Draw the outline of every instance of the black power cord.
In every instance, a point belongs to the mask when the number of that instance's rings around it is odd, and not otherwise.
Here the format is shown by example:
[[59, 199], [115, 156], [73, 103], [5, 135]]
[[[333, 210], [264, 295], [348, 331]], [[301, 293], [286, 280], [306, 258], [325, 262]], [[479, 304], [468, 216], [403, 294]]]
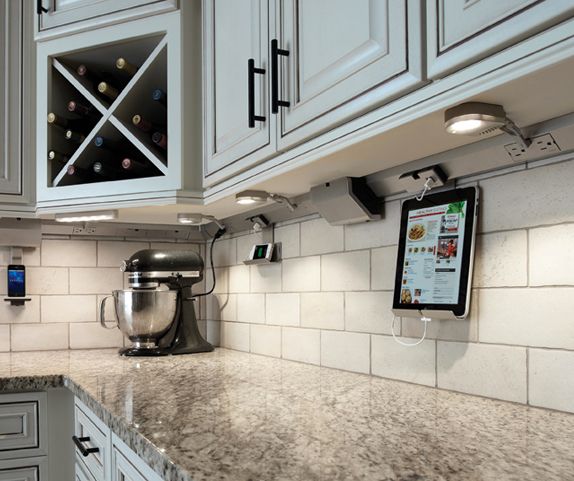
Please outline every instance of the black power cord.
[[209, 256], [210, 260], [210, 267], [212, 274], [213, 284], [210, 290], [206, 292], [193, 295], [192, 294], [192, 298], [202, 297], [211, 294], [214, 290], [216, 286], [216, 279], [213, 260], [213, 249], [215, 241], [221, 237], [225, 234], [226, 230], [225, 228], [219, 228], [217, 232], [213, 236], [210, 246], [210, 252]]

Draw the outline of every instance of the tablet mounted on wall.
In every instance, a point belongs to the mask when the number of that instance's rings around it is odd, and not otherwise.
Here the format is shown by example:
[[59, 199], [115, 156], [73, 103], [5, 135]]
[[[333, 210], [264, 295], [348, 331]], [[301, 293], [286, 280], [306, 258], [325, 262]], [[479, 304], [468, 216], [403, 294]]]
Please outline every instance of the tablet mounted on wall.
[[426, 317], [436, 319], [464, 319], [469, 312], [475, 235], [478, 206], [478, 188], [470, 187], [432, 194], [428, 194], [420, 201], [413, 199], [405, 201], [402, 207], [400, 233], [393, 300], [393, 313], [398, 316], [415, 317]]

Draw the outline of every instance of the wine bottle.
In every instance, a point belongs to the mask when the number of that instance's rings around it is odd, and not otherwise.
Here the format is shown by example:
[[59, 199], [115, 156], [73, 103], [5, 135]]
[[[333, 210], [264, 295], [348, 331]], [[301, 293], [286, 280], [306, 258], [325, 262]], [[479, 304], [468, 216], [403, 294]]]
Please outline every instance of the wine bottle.
[[62, 163], [66, 163], [69, 159], [69, 157], [65, 154], [58, 152], [54, 150], [50, 150], [48, 153], [48, 159], [54, 161]]
[[157, 88], [152, 91], [152, 100], [153, 100], [159, 103], [165, 107], [167, 106], [167, 94], [164, 90]]
[[157, 131], [152, 134], [152, 140], [156, 145], [165, 150], [167, 149], [167, 135], [162, 133], [158, 131]]
[[108, 82], [103, 81], [98, 84], [98, 92], [105, 96], [109, 99], [113, 101], [117, 98], [119, 94], [119, 90], [114, 87]]
[[156, 131], [163, 132], [164, 129], [160, 126], [145, 119], [141, 115], [137, 114], [132, 117], [132, 122], [134, 126], [141, 130], [145, 132], [151, 132]]
[[80, 78], [85, 79], [93, 84], [95, 88], [103, 80], [100, 75], [93, 71], [88, 69], [86, 65], [82, 64], [77, 67], [76, 72]]
[[116, 61], [115, 65], [117, 69], [123, 72], [124, 72], [131, 77], [138, 71], [138, 67], [128, 62], [125, 58], [121, 57], [119, 57]]
[[99, 135], [95, 137], [93, 142], [94, 146], [98, 148], [103, 149], [110, 151], [118, 150], [120, 146], [118, 142], [114, 140], [109, 139], [109, 138]]
[[123, 169], [132, 173], [137, 174], [146, 174], [150, 173], [150, 168], [143, 163], [127, 157], [122, 160], [121, 165]]
[[65, 134], [66, 139], [73, 142], [80, 144], [85, 140], [85, 136], [82, 134], [76, 131], [71, 130], [67, 130]]
[[87, 106], [81, 103], [74, 100], [70, 100], [67, 105], [68, 111], [86, 119], [89, 119], [93, 121], [97, 119], [97, 114], [92, 106]]
[[69, 165], [66, 170], [66, 174], [69, 176], [85, 182], [95, 180], [94, 173], [87, 170], [83, 168], [78, 167], [74, 165]]
[[66, 129], [69, 127], [69, 123], [68, 119], [65, 118], [55, 114], [56, 113], [50, 112], [47, 117], [47, 120], [48, 124], [62, 129]]

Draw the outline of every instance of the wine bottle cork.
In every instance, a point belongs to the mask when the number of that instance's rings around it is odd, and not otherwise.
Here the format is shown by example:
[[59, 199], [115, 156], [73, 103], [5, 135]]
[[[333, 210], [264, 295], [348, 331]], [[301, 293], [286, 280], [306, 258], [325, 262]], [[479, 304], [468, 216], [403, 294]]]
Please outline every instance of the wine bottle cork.
[[102, 94], [113, 100], [114, 100], [118, 97], [119, 93], [119, 92], [116, 88], [112, 87], [109, 83], [105, 82], [100, 82], [98, 85], [98, 91]]

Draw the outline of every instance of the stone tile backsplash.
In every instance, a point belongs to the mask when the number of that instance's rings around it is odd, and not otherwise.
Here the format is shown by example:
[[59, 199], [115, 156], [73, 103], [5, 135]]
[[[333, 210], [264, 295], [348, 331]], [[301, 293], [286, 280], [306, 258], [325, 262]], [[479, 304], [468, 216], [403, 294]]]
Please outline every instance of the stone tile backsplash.
[[[210, 341], [224, 347], [495, 398], [574, 412], [574, 318], [568, 302], [574, 294], [574, 209], [574, 159], [480, 179], [481, 203], [470, 316], [465, 320], [434, 320], [428, 325], [427, 339], [417, 347], [402, 347], [391, 337], [392, 302], [400, 210], [399, 199], [386, 203], [384, 220], [352, 226], [332, 226], [316, 215], [275, 226], [274, 240], [281, 243], [283, 260], [279, 263], [260, 266], [242, 264], [254, 243], [263, 242], [262, 233], [240, 233], [217, 241], [214, 253], [217, 283], [215, 293], [200, 301], [200, 325]], [[118, 330], [103, 330], [97, 321], [97, 306], [105, 294], [126, 284], [118, 269], [120, 260], [144, 247], [181, 248], [183, 244], [45, 238], [40, 249], [25, 249], [24, 256], [29, 270], [28, 285], [32, 301], [23, 309], [0, 304], [0, 351], [110, 347], [124, 343]], [[422, 336], [424, 325], [418, 318], [396, 319], [396, 334], [406, 343]], [[0, 294], [5, 294], [8, 253], [0, 247]], [[204, 282], [197, 290], [212, 285], [211, 273], [207, 268]], [[206, 246], [187, 245], [204, 253]], [[108, 308], [107, 317], [112, 320], [113, 311]]]

